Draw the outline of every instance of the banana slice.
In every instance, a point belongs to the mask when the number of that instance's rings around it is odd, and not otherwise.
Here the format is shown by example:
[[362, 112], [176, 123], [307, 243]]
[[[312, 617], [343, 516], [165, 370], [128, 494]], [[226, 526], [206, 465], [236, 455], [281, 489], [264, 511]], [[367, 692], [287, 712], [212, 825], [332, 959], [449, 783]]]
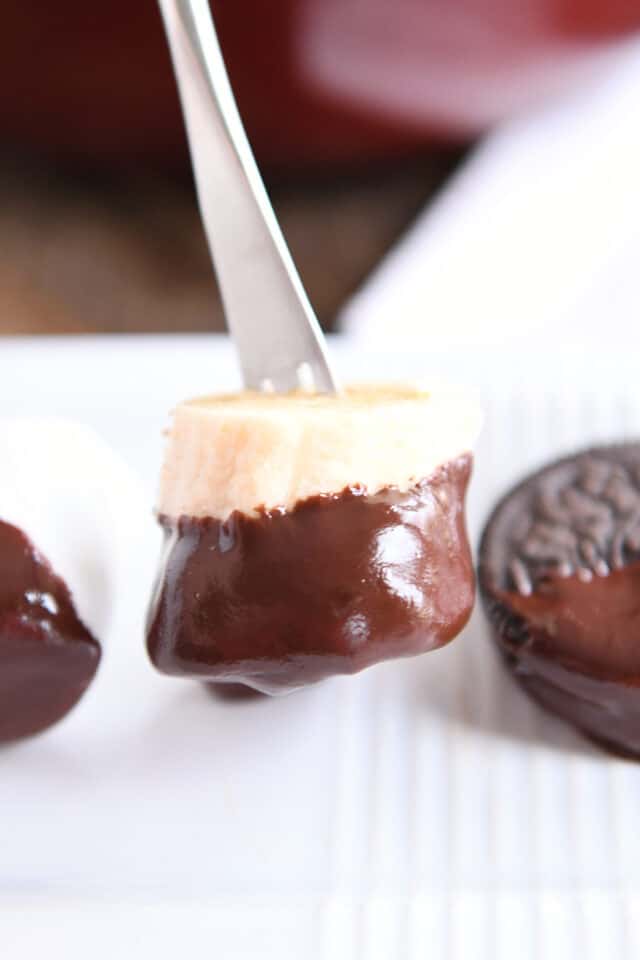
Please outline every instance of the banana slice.
[[460, 391], [441, 386], [429, 392], [405, 385], [348, 389], [339, 397], [300, 393], [285, 395], [244, 392], [237, 395], [201, 398], [183, 403], [174, 412], [160, 485], [159, 512], [171, 516], [215, 517], [223, 520], [236, 510], [250, 515], [260, 508], [292, 507], [301, 500], [319, 493], [337, 493], [357, 483], [372, 493], [391, 485], [403, 490], [430, 474], [440, 465], [473, 448], [479, 427], [479, 412]]
[[246, 684], [267, 693], [281, 692], [335, 673], [352, 673], [383, 659], [420, 653], [444, 644], [459, 632], [472, 611], [474, 580], [464, 521], [464, 500], [480, 418], [477, 408], [462, 392], [441, 385], [428, 390], [406, 385], [350, 388], [339, 396], [246, 393], [187, 401], [174, 411], [161, 478], [157, 515], [165, 532], [165, 547], [148, 621], [148, 650], [155, 665], [164, 672]]

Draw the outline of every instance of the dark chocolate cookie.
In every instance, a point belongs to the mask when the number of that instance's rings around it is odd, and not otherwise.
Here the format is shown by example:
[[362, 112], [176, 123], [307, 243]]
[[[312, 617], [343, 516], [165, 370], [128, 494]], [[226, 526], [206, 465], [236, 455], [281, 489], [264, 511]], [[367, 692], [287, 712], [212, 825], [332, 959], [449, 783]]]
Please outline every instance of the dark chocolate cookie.
[[640, 444], [630, 443], [594, 448], [548, 465], [512, 489], [495, 508], [486, 526], [480, 546], [479, 585], [484, 607], [494, 628], [494, 636], [511, 670], [525, 689], [543, 705], [617, 753], [640, 758]]

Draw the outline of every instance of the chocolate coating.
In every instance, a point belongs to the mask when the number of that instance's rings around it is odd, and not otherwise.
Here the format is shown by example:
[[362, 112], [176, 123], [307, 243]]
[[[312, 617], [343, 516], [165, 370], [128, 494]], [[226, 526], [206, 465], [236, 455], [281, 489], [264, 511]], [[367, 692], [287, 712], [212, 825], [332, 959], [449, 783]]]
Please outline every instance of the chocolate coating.
[[77, 616], [67, 586], [21, 530], [0, 520], [0, 742], [10, 741], [40, 732], [62, 718], [77, 702], [93, 678], [100, 660], [100, 646]]
[[355, 486], [336, 494], [314, 496], [298, 502], [292, 510], [263, 510], [255, 517], [234, 512], [227, 520], [159, 517], [165, 532], [165, 545], [157, 586], [149, 612], [147, 642], [151, 661], [164, 673], [245, 684], [266, 693], [278, 693], [336, 674], [351, 674], [382, 660], [425, 652], [447, 643], [464, 627], [474, 600], [474, 576], [464, 519], [464, 500], [471, 469], [472, 455], [466, 454], [444, 466], [405, 493], [390, 487], [372, 495]]
[[517, 486], [496, 506], [483, 535], [480, 549], [479, 584], [483, 603], [494, 628], [494, 635], [507, 663], [523, 687], [541, 703], [617, 753], [640, 758], [640, 444], [624, 444], [593, 449], [549, 465]]

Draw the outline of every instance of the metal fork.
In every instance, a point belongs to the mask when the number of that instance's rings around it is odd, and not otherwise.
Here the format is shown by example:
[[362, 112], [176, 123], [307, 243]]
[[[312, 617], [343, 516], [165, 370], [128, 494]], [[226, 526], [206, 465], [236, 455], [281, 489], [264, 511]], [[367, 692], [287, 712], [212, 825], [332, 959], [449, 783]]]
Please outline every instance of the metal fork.
[[210, 12], [208, 0], [159, 0], [178, 84], [186, 124], [201, 214], [221, 291], [227, 322], [238, 352], [244, 381], [248, 388], [284, 392], [298, 388], [334, 393], [336, 385], [327, 360], [324, 338], [287, 247], [256, 164], [239, 115]]

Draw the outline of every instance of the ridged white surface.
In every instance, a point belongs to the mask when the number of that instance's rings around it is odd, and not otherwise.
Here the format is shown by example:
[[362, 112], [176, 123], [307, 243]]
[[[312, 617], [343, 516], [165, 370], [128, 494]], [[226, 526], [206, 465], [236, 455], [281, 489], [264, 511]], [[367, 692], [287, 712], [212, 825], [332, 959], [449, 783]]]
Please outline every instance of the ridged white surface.
[[[610, 758], [528, 700], [501, 669], [478, 610], [461, 638], [445, 649], [416, 660], [392, 663], [275, 701], [221, 702], [197, 685], [158, 677], [143, 662], [140, 628], [152, 551], [141, 551], [130, 587], [128, 628], [111, 642], [110, 665], [87, 696], [87, 706], [42, 738], [0, 752], [0, 945], [6, 957], [28, 960], [46, 947], [47, 958], [160, 957], [269, 957], [321, 960], [601, 960], [635, 960], [640, 954], [640, 766]], [[475, 541], [490, 506], [511, 482], [538, 463], [579, 445], [640, 433], [640, 391], [632, 346], [615, 354], [537, 352], [534, 344], [513, 354], [364, 355], [334, 345], [340, 373], [393, 377], [432, 372], [466, 380], [480, 392], [486, 418], [469, 505], [471, 531]], [[16, 413], [80, 414], [144, 474], [150, 504], [160, 463], [165, 412], [181, 395], [234, 386], [228, 345], [196, 338], [4, 344], [0, 361], [0, 397]], [[146, 370], [144, 396], [139, 389], [140, 369]]]

